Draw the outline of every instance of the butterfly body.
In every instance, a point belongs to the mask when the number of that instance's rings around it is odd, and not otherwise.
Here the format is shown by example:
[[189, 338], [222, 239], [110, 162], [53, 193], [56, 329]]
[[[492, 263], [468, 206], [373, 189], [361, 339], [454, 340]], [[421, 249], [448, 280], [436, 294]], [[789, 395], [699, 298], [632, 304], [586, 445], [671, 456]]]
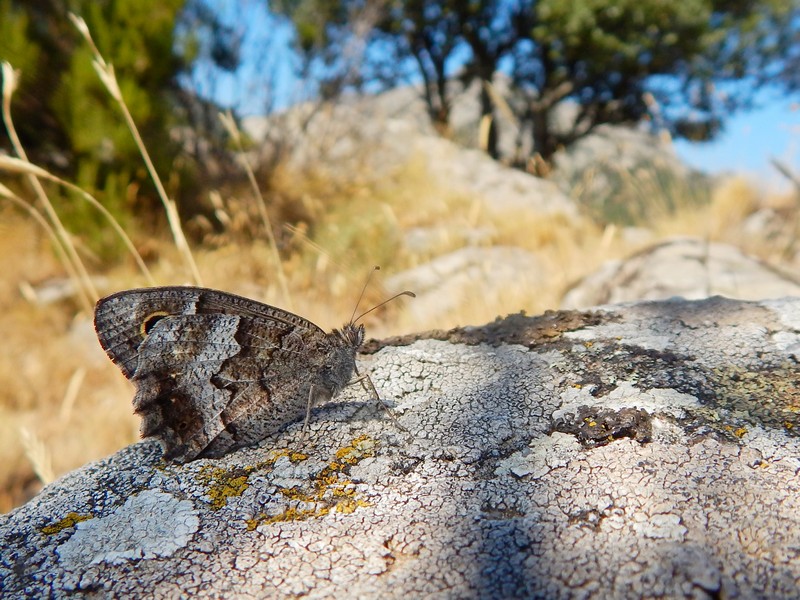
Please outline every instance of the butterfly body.
[[99, 300], [95, 313], [95, 326], [101, 345], [111, 359], [135, 385], [134, 410], [142, 416], [141, 434], [159, 439], [165, 447], [165, 459], [183, 463], [198, 457], [217, 457], [239, 447], [253, 444], [306, 415], [309, 406], [332, 398], [349, 382], [356, 370], [355, 355], [364, 338], [364, 328], [350, 323], [328, 334], [308, 320], [278, 308], [219, 291], [193, 287], [160, 287], [124, 291]]

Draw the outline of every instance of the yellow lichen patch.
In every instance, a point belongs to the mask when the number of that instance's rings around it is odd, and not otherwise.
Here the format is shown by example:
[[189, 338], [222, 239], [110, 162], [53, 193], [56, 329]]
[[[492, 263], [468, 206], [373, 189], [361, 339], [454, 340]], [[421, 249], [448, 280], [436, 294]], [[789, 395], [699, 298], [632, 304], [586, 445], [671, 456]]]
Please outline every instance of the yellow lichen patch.
[[330, 496], [337, 498], [350, 498], [354, 497], [356, 492], [354, 488], [350, 486], [351, 482], [348, 482], [343, 483], [339, 483], [329, 488]]
[[303, 453], [288, 449], [280, 449], [271, 451], [268, 458], [263, 464], [272, 466], [280, 457], [286, 457], [293, 463], [301, 462], [308, 459], [308, 455]]
[[308, 494], [302, 491], [295, 488], [279, 488], [279, 492], [288, 499], [306, 502], [313, 500]]
[[739, 427], [734, 429], [734, 427], [730, 425], [724, 425], [723, 430], [733, 435], [739, 439], [743, 438], [747, 433], [747, 429], [744, 427]]
[[210, 498], [212, 509], [217, 510], [227, 505], [228, 498], [239, 496], [249, 487], [248, 480], [251, 473], [256, 470], [256, 466], [251, 466], [229, 470], [208, 466], [203, 468], [197, 476], [200, 483], [208, 486], [207, 494]]
[[342, 448], [336, 452], [336, 458], [343, 463], [347, 465], [357, 464], [361, 459], [374, 456], [375, 441], [364, 435], [353, 440], [349, 446]]
[[299, 521], [306, 520], [313, 517], [320, 516], [321, 513], [327, 513], [327, 508], [318, 509], [314, 508], [308, 509], [301, 509], [294, 507], [290, 507], [278, 515], [274, 515], [265, 519], [264, 523], [270, 523], [290, 521]]
[[339, 501], [336, 506], [336, 511], [343, 514], [351, 514], [355, 512], [357, 508], [362, 507], [366, 507], [371, 506], [369, 502], [362, 500], [350, 499]]
[[211, 507], [215, 510], [222, 508], [227, 505], [228, 498], [239, 496], [249, 487], [248, 478], [256, 470], [271, 468], [281, 457], [288, 457], [291, 462], [299, 462], [306, 459], [306, 455], [285, 449], [271, 452], [267, 460], [260, 462], [255, 465], [227, 470], [218, 467], [208, 466], [202, 468], [197, 477], [199, 483], [208, 487], [207, 493], [211, 500]]
[[367, 501], [357, 498], [353, 482], [346, 476], [345, 471], [365, 458], [374, 456], [375, 441], [367, 436], [361, 436], [352, 441], [348, 446], [342, 448], [335, 453], [335, 459], [325, 466], [314, 479], [312, 489], [307, 491], [296, 488], [280, 488], [279, 492], [287, 499], [298, 504], [288, 507], [278, 515], [269, 515], [262, 513], [246, 521], [247, 529], [254, 530], [260, 525], [280, 522], [299, 521], [322, 517], [334, 511], [344, 514], [352, 514], [357, 508], [371, 506]]
[[74, 512], [70, 512], [62, 519], [54, 523], [45, 526], [40, 529], [41, 532], [46, 535], [53, 535], [58, 533], [65, 529], [73, 527], [79, 522], [88, 520], [94, 518], [94, 516], [90, 514], [82, 515]]

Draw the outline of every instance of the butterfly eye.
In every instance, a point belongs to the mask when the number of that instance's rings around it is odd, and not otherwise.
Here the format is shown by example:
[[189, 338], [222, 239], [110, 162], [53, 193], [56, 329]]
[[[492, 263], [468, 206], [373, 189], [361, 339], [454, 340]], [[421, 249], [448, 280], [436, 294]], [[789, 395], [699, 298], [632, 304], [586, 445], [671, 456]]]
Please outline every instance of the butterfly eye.
[[170, 315], [165, 311], [158, 311], [150, 314], [144, 318], [140, 326], [140, 333], [143, 338], [147, 337], [158, 322], [163, 318]]

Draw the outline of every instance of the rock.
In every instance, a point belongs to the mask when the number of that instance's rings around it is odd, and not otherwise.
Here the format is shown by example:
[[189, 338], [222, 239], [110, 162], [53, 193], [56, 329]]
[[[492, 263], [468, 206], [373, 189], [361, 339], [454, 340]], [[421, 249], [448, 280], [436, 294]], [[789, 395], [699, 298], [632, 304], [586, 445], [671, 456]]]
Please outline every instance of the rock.
[[494, 305], [497, 296], [506, 293], [509, 283], [518, 279], [520, 273], [525, 273], [525, 280], [534, 283], [543, 279], [545, 274], [535, 255], [523, 249], [512, 247], [493, 247], [489, 248], [465, 247], [438, 257], [422, 265], [396, 274], [385, 281], [386, 288], [395, 292], [407, 289], [413, 290], [417, 297], [407, 308], [412, 318], [429, 322], [439, 320], [446, 315], [465, 309], [479, 298], [482, 304]]
[[555, 153], [549, 178], [580, 207], [583, 214], [602, 224], [610, 224], [623, 227], [645, 223], [658, 223], [664, 214], [675, 212], [676, 204], [686, 208], [703, 205], [711, 195], [715, 178], [691, 168], [680, 160], [668, 136], [654, 134], [642, 128], [619, 125], [600, 125], [589, 134]]
[[[52, 304], [77, 297], [79, 293], [79, 286], [74, 278], [66, 277], [61, 277], [57, 278], [50, 278], [42, 282], [36, 284], [32, 284], [26, 281], [22, 281], [19, 285], [20, 293], [27, 301], [40, 306], [44, 306]], [[97, 288], [103, 288], [108, 286], [108, 280], [104, 277], [91, 277], [91, 284]]]
[[510, 220], [528, 211], [532, 214], [547, 216], [559, 215], [569, 219], [578, 219], [577, 206], [554, 183], [503, 165], [492, 159], [482, 151], [462, 148], [447, 140], [433, 137], [417, 139], [417, 152], [423, 157], [433, 179], [450, 191], [481, 199], [489, 211], [505, 213]]
[[[553, 183], [499, 163], [480, 150], [466, 148], [440, 136], [431, 126], [418, 92], [412, 88], [401, 88], [381, 95], [362, 97], [351, 103], [319, 106], [310, 104], [298, 106], [277, 117], [251, 117], [243, 121], [243, 127], [268, 155], [273, 148], [285, 149], [287, 139], [293, 141], [285, 163], [289, 169], [302, 174], [312, 168], [318, 172], [327, 168], [324, 174], [331, 182], [376, 181], [392, 176], [397, 170], [413, 161], [422, 165], [438, 188], [482, 201], [488, 210], [513, 214], [529, 210], [542, 215], [562, 215], [567, 218], [577, 218], [578, 213], [574, 202]], [[269, 160], [262, 155], [260, 161]]]
[[584, 308], [604, 304], [643, 300], [665, 299], [675, 296], [696, 300], [718, 294], [739, 299], [754, 300], [800, 294], [800, 281], [757, 259], [746, 255], [734, 246], [687, 237], [680, 237], [668, 240], [643, 250], [624, 260], [611, 261], [573, 286], [566, 294], [562, 302], [562, 308]]
[[554, 161], [559, 181], [573, 181], [577, 178], [582, 178], [588, 170], [603, 166], [612, 168], [616, 171], [631, 174], [643, 166], [654, 165], [681, 177], [688, 177], [692, 170], [678, 158], [670, 140], [659, 137], [640, 128], [628, 126], [600, 125], [590, 134], [582, 138], [568, 148], [562, 149], [555, 154]]
[[[800, 573], [800, 410], [800, 298], [745, 303], [717, 297], [700, 301], [673, 300], [499, 319], [487, 325], [370, 342], [359, 360], [408, 432], [398, 429], [357, 385], [349, 387], [336, 402], [316, 408], [302, 454], [292, 449], [300, 442], [299, 423], [254, 448], [178, 466], [162, 464], [158, 444], [145, 440], [49, 484], [36, 498], [0, 519], [0, 592], [3, 598], [127, 597], [229, 597], [542, 598], [741, 597], [796, 598]], [[606, 423], [609, 436], [583, 435]]]

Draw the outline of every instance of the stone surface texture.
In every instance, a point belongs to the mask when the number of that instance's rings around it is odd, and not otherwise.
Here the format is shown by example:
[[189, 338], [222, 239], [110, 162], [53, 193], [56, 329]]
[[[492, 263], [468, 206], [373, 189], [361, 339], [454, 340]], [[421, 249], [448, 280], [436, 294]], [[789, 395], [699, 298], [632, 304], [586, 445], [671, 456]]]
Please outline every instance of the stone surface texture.
[[407, 432], [399, 429], [357, 384], [313, 413], [310, 435], [301, 442], [299, 423], [260, 444], [216, 460], [200, 460], [179, 466], [163, 464], [158, 444], [145, 440], [50, 484], [31, 502], [0, 518], [0, 595], [4, 598], [128, 597], [139, 598], [377, 597], [388, 598], [796, 598], [800, 587], [800, 391], [800, 298], [750, 302], [713, 298], [700, 301], [673, 300], [550, 313], [535, 318], [516, 314], [488, 325], [370, 342], [359, 359]]
[[[423, 166], [431, 183], [432, 194], [445, 187], [450, 193], [476, 199], [487, 211], [512, 218], [527, 210], [543, 218], [552, 217], [576, 219], [579, 213], [575, 202], [554, 183], [500, 163], [481, 150], [463, 146], [440, 135], [431, 126], [418, 91], [408, 87], [392, 92], [363, 98], [351, 103], [319, 106], [314, 104], [298, 105], [277, 118], [253, 117], [244, 119], [243, 128], [259, 145], [259, 152], [252, 157], [255, 163], [270, 162], [269, 154], [278, 148], [286, 154], [282, 157], [288, 168], [297, 173], [303, 173], [311, 169], [331, 182], [352, 181], [355, 172], [360, 180], [379, 181], [393, 177], [398, 168], [412, 164]], [[286, 140], [294, 140], [291, 149], [287, 148]], [[473, 112], [459, 108], [456, 113]]]

